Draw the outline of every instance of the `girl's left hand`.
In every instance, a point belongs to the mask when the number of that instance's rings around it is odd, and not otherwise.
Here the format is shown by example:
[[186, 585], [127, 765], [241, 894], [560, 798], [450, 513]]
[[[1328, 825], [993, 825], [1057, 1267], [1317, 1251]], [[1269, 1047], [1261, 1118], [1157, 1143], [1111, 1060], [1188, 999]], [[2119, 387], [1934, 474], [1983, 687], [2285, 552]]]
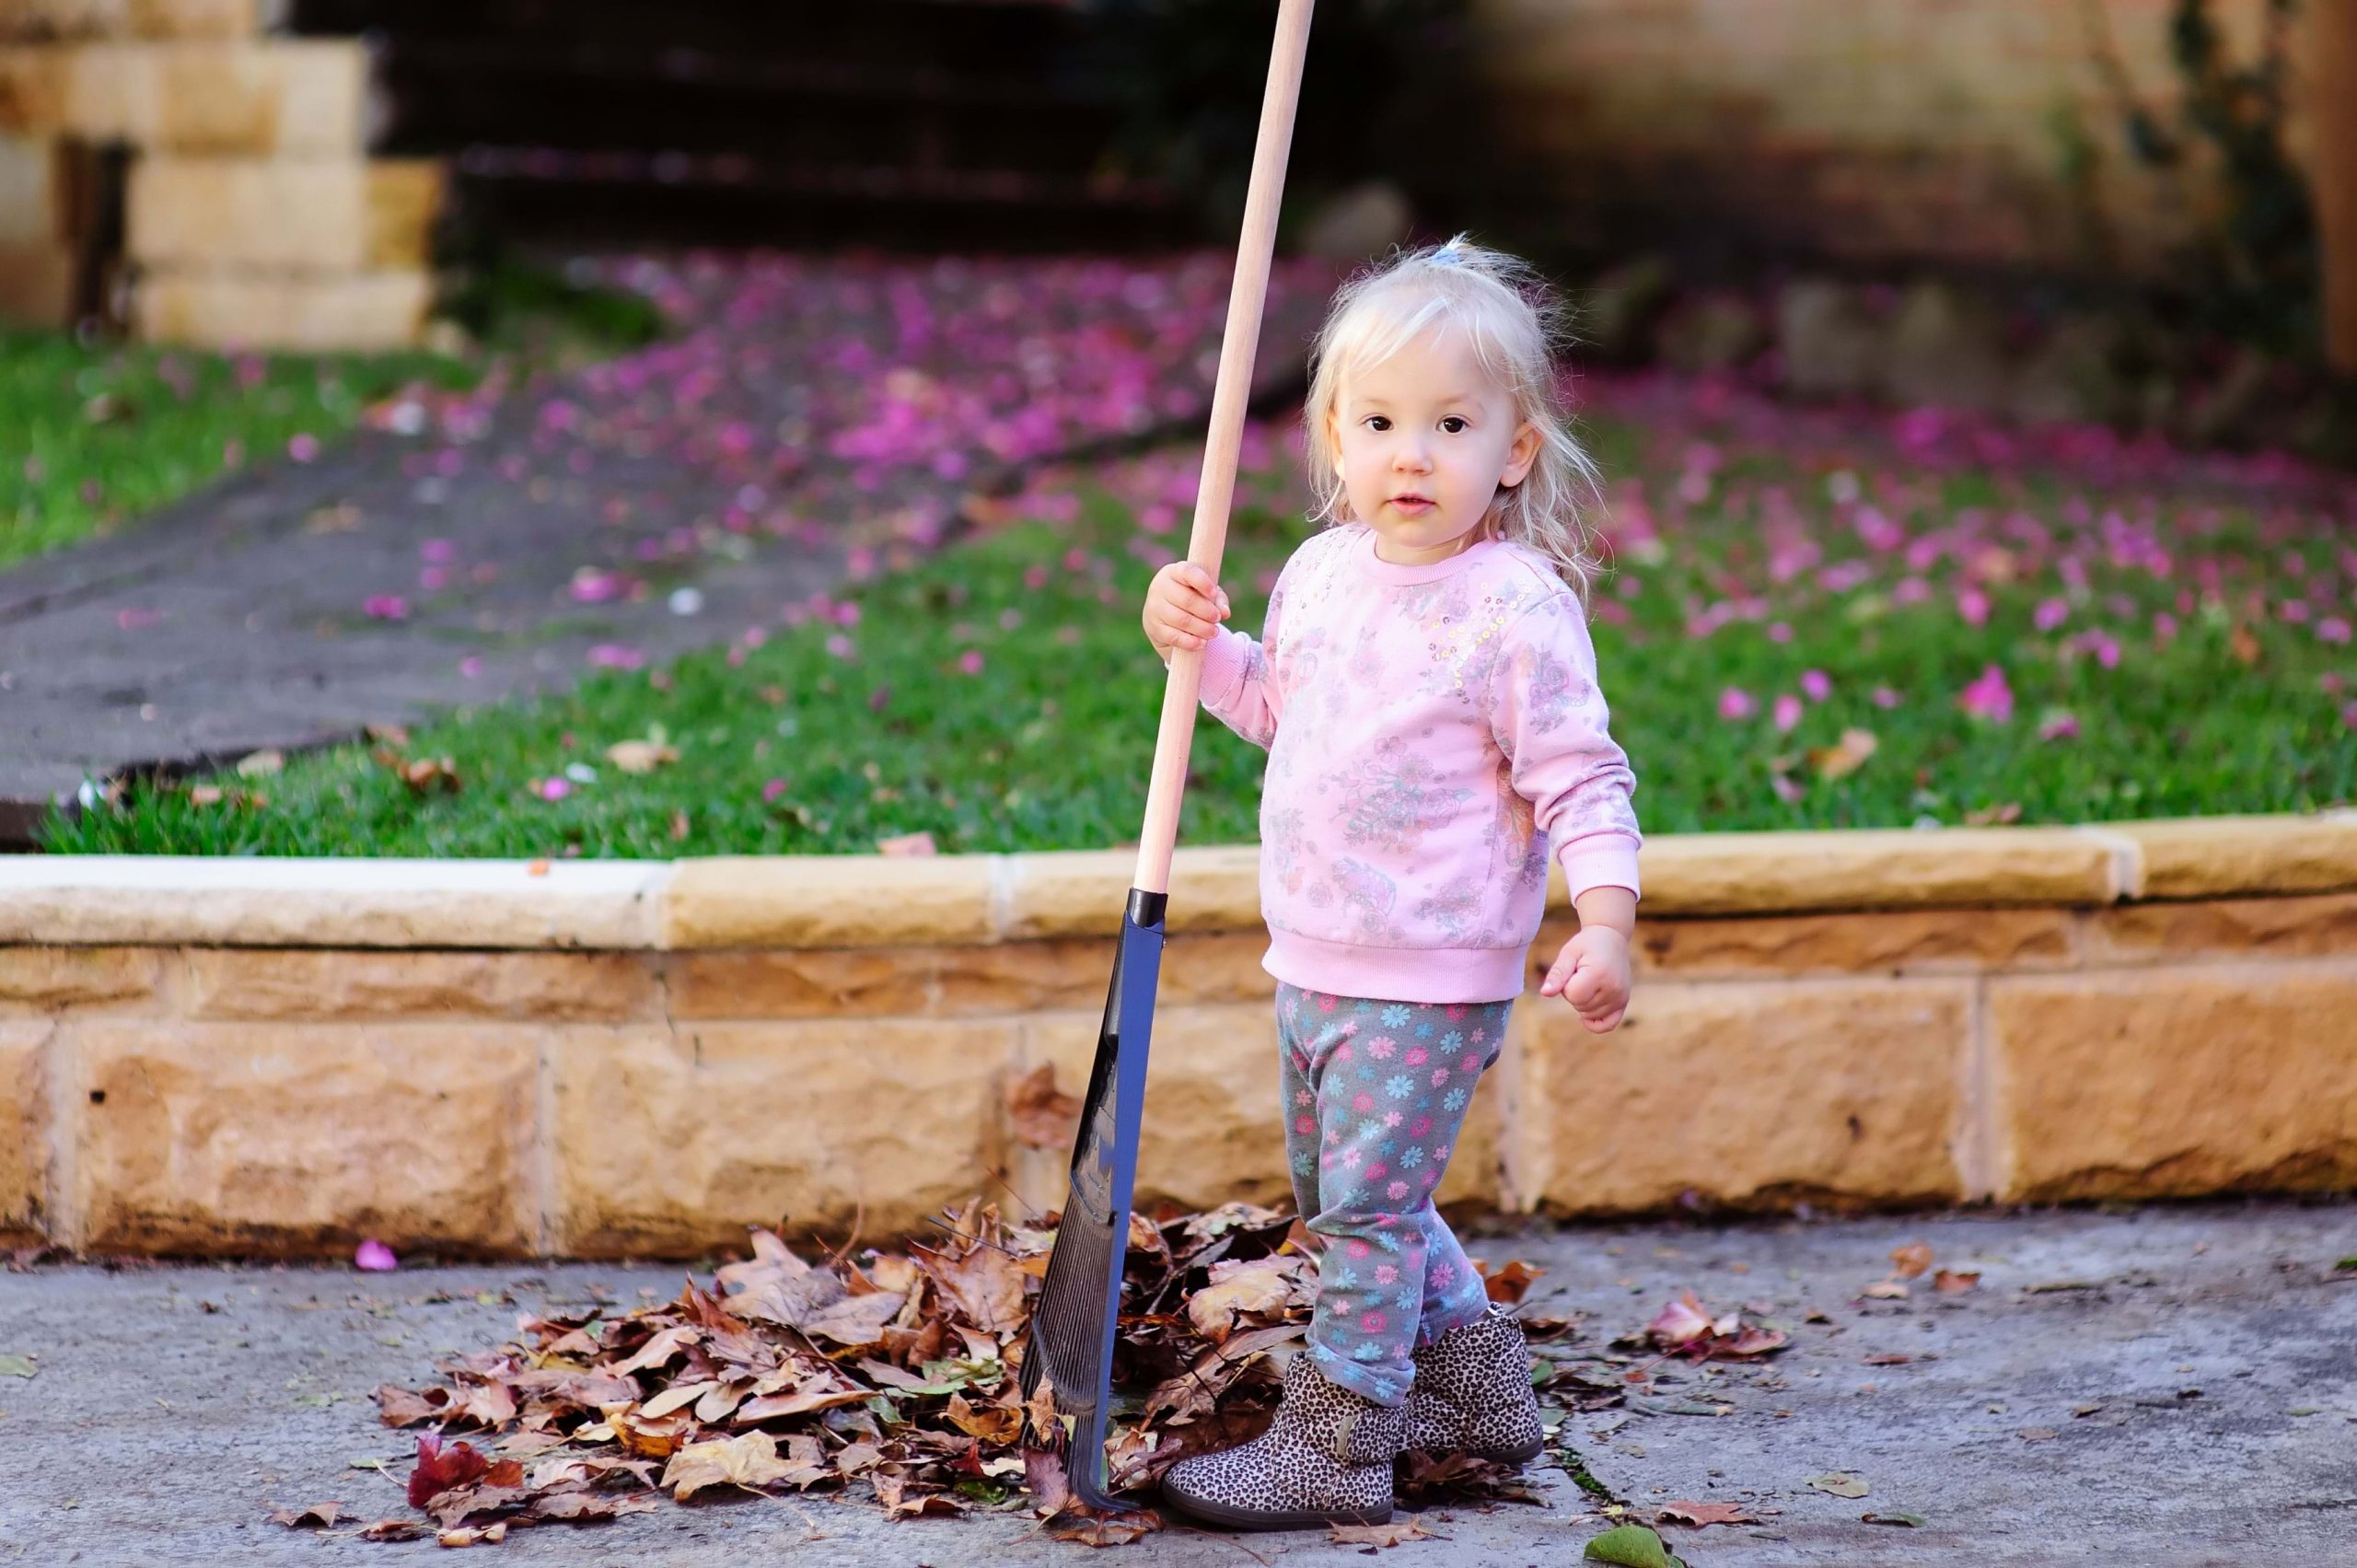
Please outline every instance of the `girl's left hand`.
[[1591, 1033], [1607, 1034], [1618, 1027], [1626, 1012], [1631, 983], [1628, 936], [1617, 929], [1601, 924], [1583, 927], [1565, 943], [1540, 986], [1542, 995], [1562, 994]]

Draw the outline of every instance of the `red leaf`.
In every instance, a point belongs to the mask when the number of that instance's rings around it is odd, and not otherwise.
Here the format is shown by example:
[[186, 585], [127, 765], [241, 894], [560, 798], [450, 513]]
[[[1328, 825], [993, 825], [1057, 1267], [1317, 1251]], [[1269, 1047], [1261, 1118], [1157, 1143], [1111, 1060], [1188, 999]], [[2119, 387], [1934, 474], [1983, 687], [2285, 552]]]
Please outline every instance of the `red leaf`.
[[408, 1498], [412, 1506], [424, 1508], [433, 1497], [454, 1487], [470, 1484], [491, 1469], [490, 1460], [468, 1443], [446, 1444], [436, 1435], [425, 1434], [418, 1438], [418, 1464], [408, 1483]]

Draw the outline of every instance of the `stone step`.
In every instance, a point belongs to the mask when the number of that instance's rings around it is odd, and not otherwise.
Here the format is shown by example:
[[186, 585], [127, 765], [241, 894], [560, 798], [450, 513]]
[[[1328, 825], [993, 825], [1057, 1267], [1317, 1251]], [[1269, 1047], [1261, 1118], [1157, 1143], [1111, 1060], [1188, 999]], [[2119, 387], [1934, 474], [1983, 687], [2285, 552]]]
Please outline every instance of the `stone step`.
[[432, 275], [422, 267], [394, 267], [326, 273], [265, 272], [241, 269], [169, 267], [146, 270], [140, 279], [132, 305], [134, 328], [143, 339], [220, 349], [262, 346], [295, 352], [372, 351], [409, 346], [417, 341], [432, 299]]
[[171, 39], [250, 37], [263, 31], [279, 7], [273, 0], [9, 0], [0, 7], [0, 41], [34, 42], [101, 38]]
[[0, 133], [129, 143], [143, 149], [249, 156], [357, 156], [368, 141], [368, 52], [357, 40], [260, 40], [15, 45], [0, 49]]
[[142, 157], [131, 171], [127, 229], [128, 253], [141, 264], [171, 268], [257, 267], [333, 273], [424, 268], [443, 183], [441, 166], [430, 161], [361, 159], [357, 157], [260, 159], [167, 156]]

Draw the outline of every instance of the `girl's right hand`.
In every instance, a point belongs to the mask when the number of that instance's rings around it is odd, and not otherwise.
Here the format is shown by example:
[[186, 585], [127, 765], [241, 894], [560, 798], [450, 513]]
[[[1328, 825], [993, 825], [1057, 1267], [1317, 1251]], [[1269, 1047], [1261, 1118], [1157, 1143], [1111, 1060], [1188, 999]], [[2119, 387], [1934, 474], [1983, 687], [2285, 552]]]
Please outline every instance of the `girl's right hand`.
[[1164, 566], [1154, 578], [1147, 594], [1143, 615], [1144, 629], [1160, 659], [1167, 665], [1178, 648], [1199, 650], [1207, 646], [1219, 623], [1230, 615], [1228, 598], [1208, 572], [1193, 563], [1182, 560]]

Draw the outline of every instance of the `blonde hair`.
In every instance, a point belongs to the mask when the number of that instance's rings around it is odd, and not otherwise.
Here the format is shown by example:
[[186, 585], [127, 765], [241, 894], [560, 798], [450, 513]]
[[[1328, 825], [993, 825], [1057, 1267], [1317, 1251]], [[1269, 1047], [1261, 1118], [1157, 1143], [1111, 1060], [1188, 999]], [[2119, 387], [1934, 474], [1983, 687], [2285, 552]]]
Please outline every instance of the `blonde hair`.
[[1556, 358], [1557, 345], [1570, 341], [1561, 306], [1536, 268], [1507, 253], [1469, 243], [1462, 234], [1442, 245], [1401, 251], [1351, 276], [1337, 292], [1311, 350], [1311, 381], [1304, 416], [1308, 478], [1315, 498], [1314, 521], [1353, 521], [1338, 468], [1339, 447], [1332, 426], [1345, 375], [1386, 359], [1435, 324], [1463, 329], [1481, 366], [1510, 395], [1520, 417], [1536, 427], [1541, 441], [1532, 467], [1518, 485], [1502, 487], [1476, 530], [1523, 544], [1547, 558], [1585, 603], [1601, 563], [1588, 514], [1603, 505], [1596, 467], [1571, 433]]

